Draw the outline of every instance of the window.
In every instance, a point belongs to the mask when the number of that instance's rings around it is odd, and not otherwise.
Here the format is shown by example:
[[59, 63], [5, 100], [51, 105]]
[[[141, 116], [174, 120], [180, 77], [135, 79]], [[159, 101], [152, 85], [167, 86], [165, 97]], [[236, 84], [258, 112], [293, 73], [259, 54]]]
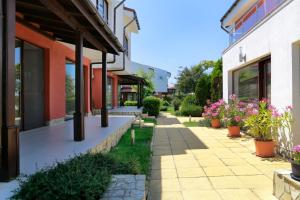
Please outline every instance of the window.
[[233, 72], [233, 88], [234, 94], [236, 94], [241, 100], [246, 101], [265, 98], [270, 99], [271, 97], [271, 61], [270, 59], [266, 59], [266, 60], [259, 62], [243, 68], [237, 70]]
[[100, 14], [106, 22], [107, 24], [108, 22], [108, 2], [105, 0], [97, 0], [97, 9]]
[[124, 37], [124, 48], [126, 52], [125, 52], [128, 57], [129, 54], [129, 42], [125, 34]]

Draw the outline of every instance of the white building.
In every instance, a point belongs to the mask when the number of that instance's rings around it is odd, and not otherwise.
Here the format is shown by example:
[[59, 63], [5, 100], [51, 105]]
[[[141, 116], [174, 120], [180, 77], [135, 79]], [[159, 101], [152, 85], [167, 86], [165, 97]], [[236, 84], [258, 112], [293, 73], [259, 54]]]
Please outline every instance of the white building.
[[153, 76], [152, 80], [154, 85], [155, 92], [156, 94], [167, 93], [168, 91], [168, 81], [171, 76], [171, 73], [165, 70], [158, 68], [146, 65], [134, 62], [132, 62], [131, 71], [132, 74], [135, 74], [139, 72], [140, 71], [149, 72], [153, 72]]
[[[224, 99], [228, 99], [229, 95], [234, 93], [242, 99], [260, 98], [270, 98], [272, 104], [281, 109], [291, 104], [294, 109], [295, 121], [293, 130], [293, 134], [283, 135], [282, 133], [279, 138], [283, 149], [290, 149], [291, 146], [300, 143], [300, 67], [300, 0], [236, 0], [221, 20], [222, 28], [229, 34], [230, 42], [229, 47], [223, 52], [223, 91]], [[289, 144], [287, 141], [293, 141]]]

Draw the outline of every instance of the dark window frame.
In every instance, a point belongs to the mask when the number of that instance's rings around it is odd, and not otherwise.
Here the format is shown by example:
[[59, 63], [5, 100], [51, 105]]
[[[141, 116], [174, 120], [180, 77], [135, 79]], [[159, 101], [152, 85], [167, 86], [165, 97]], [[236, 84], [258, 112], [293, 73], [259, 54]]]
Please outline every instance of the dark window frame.
[[[267, 69], [266, 67], [269, 62], [271, 65], [271, 56], [267, 56], [267, 57], [260, 59], [259, 61], [253, 62], [247, 65], [240, 68], [236, 69], [232, 71], [232, 93], [230, 94], [234, 94], [235, 92], [235, 85], [234, 87], [235, 80], [235, 76], [234, 74], [238, 71], [251, 66], [256, 65], [257, 65], [258, 69], [258, 96], [259, 100], [266, 98], [270, 99], [271, 101], [271, 97], [267, 97], [268, 92], [267, 87], [268, 86], [267, 83], [268, 82], [267, 75]], [[271, 72], [272, 70], [272, 65], [271, 67]], [[271, 92], [270, 93], [271, 95]]]
[[[97, 8], [98, 11], [102, 17], [105, 21], [107, 23], [108, 23], [109, 15], [109, 4], [107, 0], [96, 0]], [[100, 9], [101, 7], [101, 11]], [[103, 13], [102, 11], [103, 9]]]

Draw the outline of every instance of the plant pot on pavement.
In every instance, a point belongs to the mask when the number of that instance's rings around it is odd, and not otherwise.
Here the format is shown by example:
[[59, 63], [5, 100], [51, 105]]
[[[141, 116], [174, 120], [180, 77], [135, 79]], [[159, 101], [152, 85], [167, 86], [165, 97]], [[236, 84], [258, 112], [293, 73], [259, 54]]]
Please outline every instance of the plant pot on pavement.
[[240, 137], [241, 136], [240, 131], [240, 127], [238, 126], [228, 126], [228, 136], [231, 137]]
[[292, 174], [292, 178], [298, 181], [300, 181], [300, 163], [294, 162], [296, 161], [291, 161]]
[[256, 156], [258, 156], [264, 158], [274, 157], [275, 142], [272, 140], [265, 141], [261, 140], [259, 140], [255, 139]]
[[221, 126], [221, 124], [220, 119], [211, 119], [211, 124], [212, 128], [220, 128]]

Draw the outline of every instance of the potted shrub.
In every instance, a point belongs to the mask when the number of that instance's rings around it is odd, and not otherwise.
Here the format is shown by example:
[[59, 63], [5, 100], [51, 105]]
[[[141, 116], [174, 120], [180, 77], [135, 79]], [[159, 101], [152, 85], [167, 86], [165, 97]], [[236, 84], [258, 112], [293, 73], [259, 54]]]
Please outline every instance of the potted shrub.
[[280, 121], [281, 117], [275, 107], [268, 105], [267, 100], [262, 100], [257, 105], [253, 104], [249, 104], [247, 108], [248, 112], [248, 116], [245, 121], [245, 125], [249, 128], [249, 133], [255, 138], [255, 142], [256, 154], [257, 156], [265, 158], [274, 156], [275, 144], [277, 137], [278, 129], [280, 125]]
[[204, 118], [209, 119], [210, 119], [211, 123], [211, 127], [216, 128], [220, 128], [221, 126], [221, 120], [223, 112], [224, 105], [224, 101], [222, 99], [217, 102], [214, 103], [209, 106], [205, 106], [204, 109], [204, 113], [202, 115]]
[[235, 95], [232, 95], [231, 94], [229, 103], [225, 105], [225, 122], [228, 128], [228, 136], [231, 137], [239, 137], [241, 136], [240, 131], [240, 127], [241, 127], [243, 122], [242, 120], [245, 114], [244, 107], [244, 103], [239, 101]]
[[292, 151], [292, 158], [293, 158], [291, 162], [292, 174], [292, 178], [297, 180], [300, 181], [300, 145], [298, 145], [294, 147]]

